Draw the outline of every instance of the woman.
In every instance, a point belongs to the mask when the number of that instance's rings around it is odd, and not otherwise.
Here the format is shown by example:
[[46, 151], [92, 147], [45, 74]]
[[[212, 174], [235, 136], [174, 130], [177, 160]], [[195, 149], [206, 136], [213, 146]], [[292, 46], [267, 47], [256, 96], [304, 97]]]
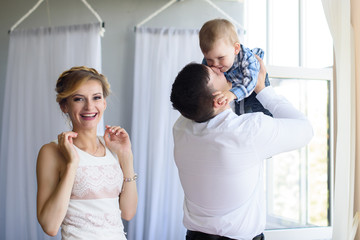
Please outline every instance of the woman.
[[126, 239], [123, 227], [122, 219], [128, 220], [132, 219], [136, 212], [137, 202], [136, 176], [133, 166], [133, 158], [129, 136], [123, 128], [116, 126], [107, 126], [103, 137], [97, 136], [97, 126], [106, 108], [106, 98], [110, 92], [110, 87], [106, 77], [99, 73], [95, 69], [84, 67], [74, 67], [61, 74], [56, 84], [57, 100], [61, 109], [68, 117], [72, 124], [72, 131], [64, 132], [58, 135], [58, 140], [44, 145], [40, 150], [37, 161], [37, 180], [38, 184], [37, 203], [37, 216], [40, 224], [45, 232], [52, 236], [56, 235], [61, 225], [62, 239]]

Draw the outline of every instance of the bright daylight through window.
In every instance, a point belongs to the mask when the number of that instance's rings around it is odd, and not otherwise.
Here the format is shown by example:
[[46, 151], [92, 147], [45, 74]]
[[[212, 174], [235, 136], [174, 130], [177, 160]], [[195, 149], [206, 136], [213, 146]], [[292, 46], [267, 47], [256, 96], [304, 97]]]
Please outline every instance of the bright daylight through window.
[[[305, 228], [306, 229], [324, 229], [328, 234], [331, 226], [331, 208], [332, 154], [332, 71], [333, 60], [332, 40], [322, 8], [321, 0], [245, 0], [245, 26], [246, 32], [244, 40], [246, 46], [263, 48], [265, 52], [265, 62], [270, 78], [271, 85], [281, 94], [291, 101], [295, 106], [308, 116], [314, 128], [314, 136], [310, 144], [299, 150], [281, 154], [267, 160], [266, 167], [267, 224], [267, 230], [281, 229], [286, 230]], [[306, 238], [306, 233], [303, 239], [312, 239]], [[320, 236], [330, 236], [325, 234]], [[278, 239], [287, 239], [279, 237]]]

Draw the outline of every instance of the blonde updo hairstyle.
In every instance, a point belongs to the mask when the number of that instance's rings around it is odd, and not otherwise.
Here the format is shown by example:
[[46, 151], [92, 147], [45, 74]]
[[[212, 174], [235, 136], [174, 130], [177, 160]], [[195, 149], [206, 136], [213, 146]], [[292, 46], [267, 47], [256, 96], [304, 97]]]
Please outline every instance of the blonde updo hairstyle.
[[89, 80], [97, 80], [101, 83], [104, 97], [105, 99], [110, 93], [110, 85], [106, 77], [93, 68], [89, 68], [85, 66], [77, 66], [63, 72], [59, 77], [57, 81], [55, 90], [57, 91], [56, 100], [61, 107], [65, 103], [67, 98], [73, 94], [79, 89], [81, 85], [85, 83]]

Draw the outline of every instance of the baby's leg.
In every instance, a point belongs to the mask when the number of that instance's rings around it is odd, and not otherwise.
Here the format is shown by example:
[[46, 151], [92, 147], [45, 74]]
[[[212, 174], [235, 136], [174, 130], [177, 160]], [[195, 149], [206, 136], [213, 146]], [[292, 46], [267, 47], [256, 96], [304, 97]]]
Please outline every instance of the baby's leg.
[[235, 112], [237, 115], [241, 115], [245, 113], [244, 104], [244, 99], [239, 102], [235, 101], [234, 100], [235, 106]]

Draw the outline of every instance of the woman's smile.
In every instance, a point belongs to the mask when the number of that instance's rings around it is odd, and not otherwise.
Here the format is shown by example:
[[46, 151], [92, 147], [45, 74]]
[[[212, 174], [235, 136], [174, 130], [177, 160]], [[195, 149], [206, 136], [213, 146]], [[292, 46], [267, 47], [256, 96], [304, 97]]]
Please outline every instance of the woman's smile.
[[84, 113], [79, 115], [85, 120], [91, 120], [95, 119], [98, 114], [96, 113]]

